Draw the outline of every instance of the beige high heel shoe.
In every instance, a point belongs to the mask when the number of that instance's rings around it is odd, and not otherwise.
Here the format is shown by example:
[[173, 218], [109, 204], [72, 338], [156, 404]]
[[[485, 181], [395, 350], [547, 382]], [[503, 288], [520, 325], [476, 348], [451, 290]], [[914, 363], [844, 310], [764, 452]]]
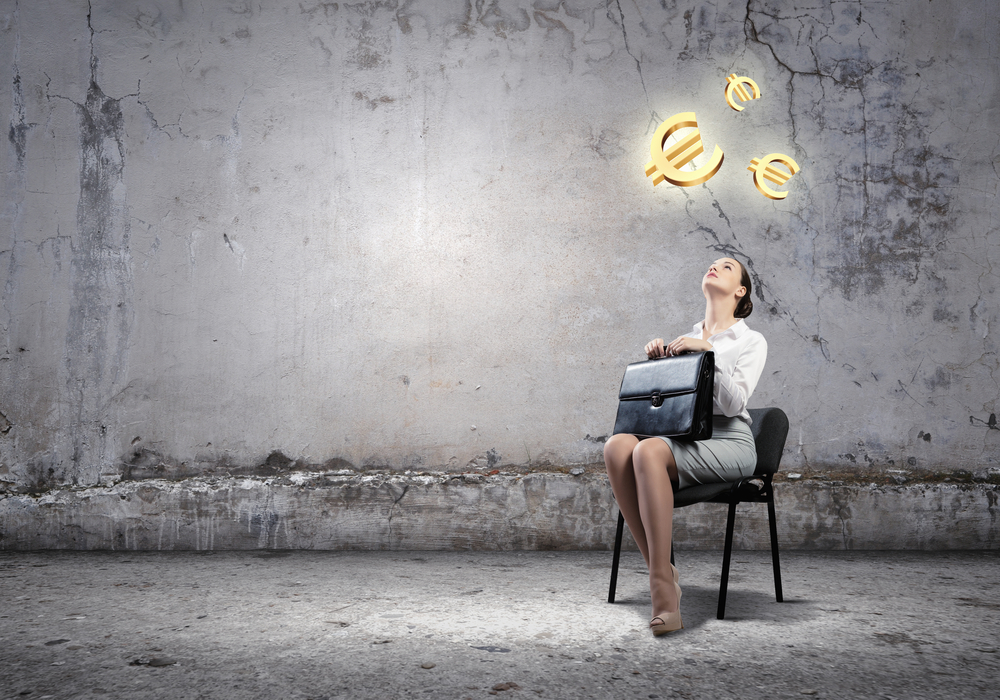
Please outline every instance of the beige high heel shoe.
[[[655, 636], [661, 636], [669, 632], [683, 629], [683, 625], [679, 606], [677, 611], [656, 616], [650, 621], [650, 628]], [[680, 586], [676, 582], [675, 585], [677, 589], [679, 603], [682, 593]]]

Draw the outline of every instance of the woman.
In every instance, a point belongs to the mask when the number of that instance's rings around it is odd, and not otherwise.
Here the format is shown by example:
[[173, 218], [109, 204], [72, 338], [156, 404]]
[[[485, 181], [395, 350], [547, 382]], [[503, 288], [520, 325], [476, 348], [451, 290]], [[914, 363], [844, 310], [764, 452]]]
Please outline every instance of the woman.
[[674, 488], [683, 488], [694, 484], [736, 480], [754, 473], [757, 458], [746, 405], [757, 383], [766, 360], [767, 344], [761, 333], [749, 329], [743, 320], [752, 312], [751, 281], [745, 267], [733, 258], [720, 258], [710, 266], [701, 283], [706, 301], [705, 319], [694, 326], [693, 331], [666, 344], [659, 337], [646, 345], [645, 352], [650, 359], [690, 352], [713, 350], [715, 355], [713, 438], [705, 441], [683, 442], [663, 437], [642, 440], [631, 434], [616, 434], [606, 442], [604, 454], [607, 471], [618, 505], [648, 566], [653, 618], [649, 624], [655, 636], [683, 628], [679, 607], [681, 594], [677, 571], [670, 562]]

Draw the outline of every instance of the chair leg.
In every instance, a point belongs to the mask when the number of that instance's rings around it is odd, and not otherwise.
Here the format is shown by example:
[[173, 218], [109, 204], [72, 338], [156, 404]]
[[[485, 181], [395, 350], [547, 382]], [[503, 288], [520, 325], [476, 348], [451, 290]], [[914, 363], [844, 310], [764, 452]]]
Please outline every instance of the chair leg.
[[722, 575], [721, 579], [717, 614], [717, 619], [724, 619], [727, 594], [730, 565], [736, 508], [736, 501], [729, 503], [729, 505]]
[[775, 511], [773, 492], [773, 488], [769, 481], [768, 490], [767, 505], [768, 509], [770, 533], [772, 561], [775, 588], [776, 602], [783, 602], [783, 597], [780, 570]]
[[615, 595], [623, 533], [625, 522], [623, 514], [619, 512], [615, 545], [610, 583], [609, 589], [608, 602], [615, 603]]

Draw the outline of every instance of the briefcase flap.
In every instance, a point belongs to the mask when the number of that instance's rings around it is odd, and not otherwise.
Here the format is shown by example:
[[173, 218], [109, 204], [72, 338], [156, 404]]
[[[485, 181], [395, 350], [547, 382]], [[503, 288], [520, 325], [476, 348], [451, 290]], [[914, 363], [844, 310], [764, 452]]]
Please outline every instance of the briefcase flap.
[[619, 396], [619, 400], [647, 399], [655, 395], [665, 398], [695, 392], [698, 386], [699, 377], [714, 373], [714, 351], [704, 351], [639, 362], [628, 365], [622, 380]]

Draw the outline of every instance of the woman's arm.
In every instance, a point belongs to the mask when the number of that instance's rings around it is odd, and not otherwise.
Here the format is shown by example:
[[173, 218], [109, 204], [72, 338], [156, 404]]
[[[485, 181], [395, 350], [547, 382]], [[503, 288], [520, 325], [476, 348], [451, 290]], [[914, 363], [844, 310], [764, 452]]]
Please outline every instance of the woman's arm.
[[715, 381], [715, 400], [725, 416], [730, 417], [738, 416], [744, 411], [760, 377], [766, 360], [767, 344], [763, 336], [755, 332], [739, 355], [732, 375], [725, 374], [716, 366]]
[[713, 345], [707, 341], [702, 339], [689, 336], [681, 336], [667, 344], [666, 351], [668, 355], [677, 355], [688, 352], [696, 352], [713, 350]]
[[662, 338], [655, 339], [647, 344], [644, 349], [649, 359], [656, 359], [656, 358], [681, 354], [685, 352], [695, 352], [712, 350], [713, 346], [706, 341], [688, 336], [680, 336], [666, 345]]

